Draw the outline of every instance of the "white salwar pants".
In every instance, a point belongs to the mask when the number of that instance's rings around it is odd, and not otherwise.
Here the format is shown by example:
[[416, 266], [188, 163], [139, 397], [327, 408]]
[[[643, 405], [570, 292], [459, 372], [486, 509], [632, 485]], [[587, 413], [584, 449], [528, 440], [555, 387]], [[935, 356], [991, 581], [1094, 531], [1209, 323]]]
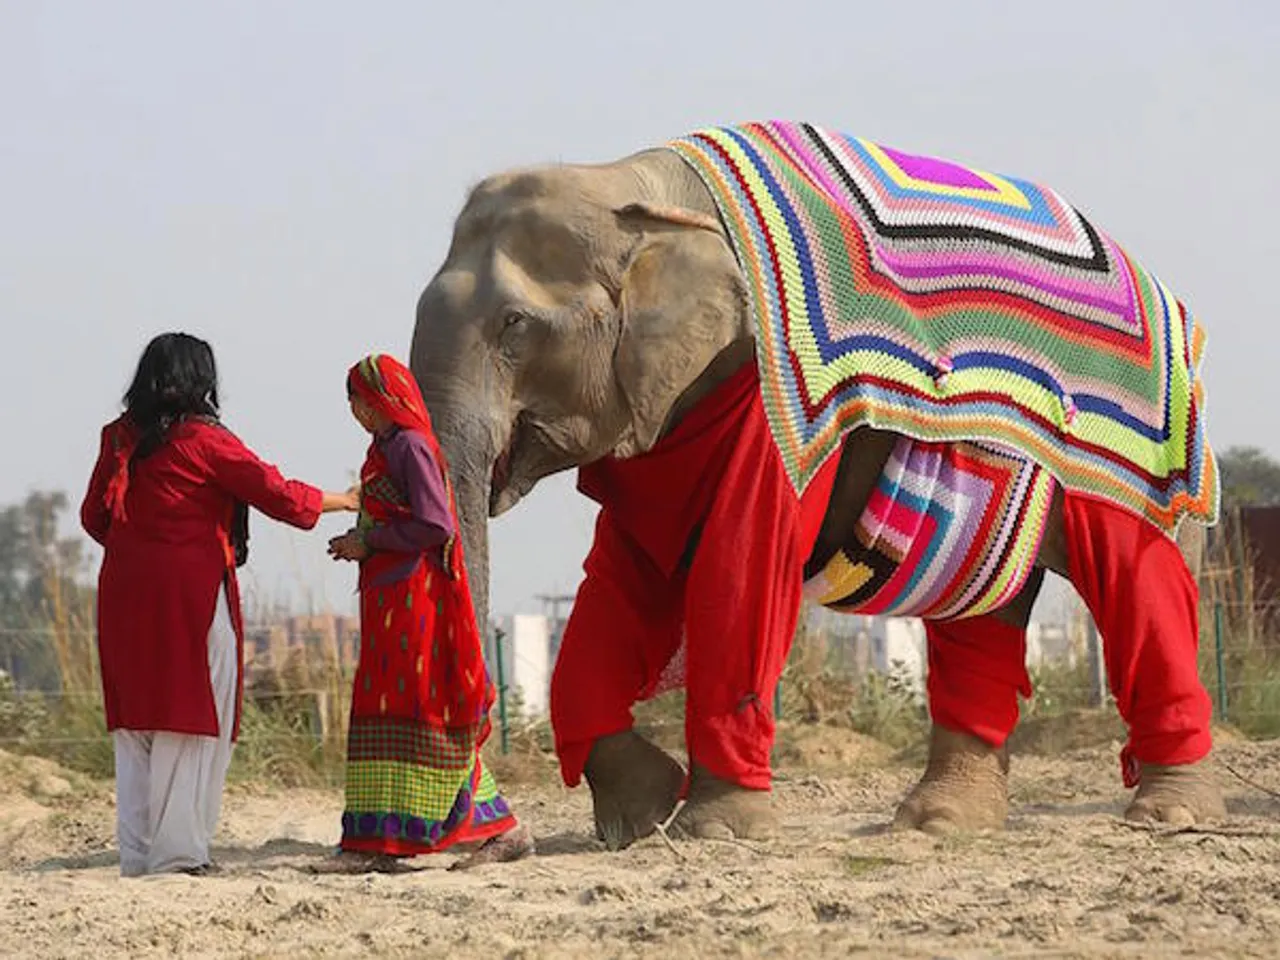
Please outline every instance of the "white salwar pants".
[[233, 748], [232, 737], [240, 662], [225, 589], [221, 587], [208, 637], [208, 664], [220, 735], [212, 737], [157, 731], [115, 730], [114, 743], [117, 801], [117, 831], [122, 877], [183, 870], [210, 864], [209, 847], [219, 818], [221, 799]]

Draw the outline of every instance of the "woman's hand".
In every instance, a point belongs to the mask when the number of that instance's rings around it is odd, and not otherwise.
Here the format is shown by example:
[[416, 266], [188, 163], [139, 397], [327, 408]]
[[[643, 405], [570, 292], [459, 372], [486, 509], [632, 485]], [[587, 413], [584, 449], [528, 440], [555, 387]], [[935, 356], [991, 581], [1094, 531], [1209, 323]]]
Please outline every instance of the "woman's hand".
[[345, 560], [360, 561], [365, 559], [370, 555], [370, 551], [358, 530], [352, 530], [329, 541], [328, 552], [334, 560]]
[[322, 512], [356, 512], [360, 509], [361, 487], [358, 483], [342, 493], [323, 492]]

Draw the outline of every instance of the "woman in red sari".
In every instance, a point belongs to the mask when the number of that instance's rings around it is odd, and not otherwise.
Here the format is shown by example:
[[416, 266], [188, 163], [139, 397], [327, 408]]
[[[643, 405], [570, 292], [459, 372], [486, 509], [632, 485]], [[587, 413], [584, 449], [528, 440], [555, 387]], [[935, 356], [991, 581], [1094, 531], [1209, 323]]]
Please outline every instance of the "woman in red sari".
[[463, 847], [479, 847], [460, 866], [517, 859], [534, 851], [531, 835], [518, 823], [479, 755], [488, 733], [494, 690], [488, 676], [468, 585], [452, 492], [445, 464], [417, 383], [408, 369], [389, 355], [371, 355], [352, 367], [347, 378], [353, 415], [373, 436], [361, 474], [361, 509], [357, 528], [330, 543], [331, 556], [360, 562], [361, 649], [351, 710], [341, 851], [334, 868], [360, 870], [395, 869], [399, 858]]
[[218, 818], [222, 790], [238, 729], [242, 696], [243, 628], [235, 568], [243, 559], [246, 504], [295, 527], [311, 529], [322, 512], [357, 508], [356, 493], [325, 493], [311, 485], [287, 479], [253, 453], [219, 421], [216, 366], [210, 345], [185, 333], [157, 336], [145, 349], [125, 398], [125, 413], [102, 429], [100, 452], [80, 511], [83, 528], [105, 548], [98, 589], [98, 645], [107, 723], [114, 740], [120, 870], [126, 876], [175, 871], [199, 874], [212, 870], [208, 847]]

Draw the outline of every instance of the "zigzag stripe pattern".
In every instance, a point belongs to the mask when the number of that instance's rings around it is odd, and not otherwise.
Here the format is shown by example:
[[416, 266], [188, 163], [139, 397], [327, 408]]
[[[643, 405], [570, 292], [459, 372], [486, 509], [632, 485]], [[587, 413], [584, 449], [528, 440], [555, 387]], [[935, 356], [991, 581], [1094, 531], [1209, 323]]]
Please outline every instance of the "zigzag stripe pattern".
[[805, 586], [806, 598], [841, 612], [950, 619], [983, 615], [1010, 602], [1024, 586], [1037, 556], [1054, 490], [1053, 476], [1035, 462], [998, 450], [967, 443], [925, 443], [902, 437], [896, 445], [854, 531], [854, 544], [840, 551]]
[[747, 283], [757, 324], [758, 357], [765, 408], [791, 482], [802, 492], [847, 431], [866, 424], [931, 442], [987, 441], [1023, 454], [1048, 469], [1066, 489], [1101, 497], [1144, 516], [1171, 536], [1185, 516], [1210, 525], [1218, 519], [1219, 487], [1216, 462], [1205, 438], [1200, 368], [1205, 336], [1196, 320], [1165, 286], [1054, 191], [1032, 183], [909, 154], [808, 124], [772, 122], [704, 129], [668, 144], [693, 167], [714, 196]]

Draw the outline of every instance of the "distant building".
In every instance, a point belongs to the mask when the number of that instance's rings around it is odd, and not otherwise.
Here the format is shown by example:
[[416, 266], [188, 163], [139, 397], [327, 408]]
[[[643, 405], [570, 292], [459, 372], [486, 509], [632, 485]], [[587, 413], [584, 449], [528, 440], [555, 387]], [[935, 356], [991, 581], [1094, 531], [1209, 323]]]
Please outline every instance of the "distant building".
[[496, 631], [491, 631], [485, 642], [485, 658], [493, 683], [505, 683], [509, 698], [517, 698], [522, 712], [529, 717], [540, 717], [548, 714], [550, 677], [553, 661], [551, 624], [546, 616], [534, 614], [516, 614], [499, 619]]
[[927, 658], [923, 621], [913, 618], [894, 618], [838, 613], [819, 606], [807, 605], [803, 611], [805, 629], [811, 634], [816, 634], [825, 642], [830, 669], [859, 678], [871, 672], [896, 676], [918, 691], [922, 692]]
[[297, 651], [310, 660], [318, 662], [329, 661], [337, 663], [343, 673], [353, 673], [359, 658], [359, 619], [354, 617], [329, 614], [288, 616], [263, 623], [245, 625], [245, 664], [250, 672], [281, 669]]
[[576, 598], [576, 594], [555, 594], [538, 596], [543, 606], [543, 612], [548, 621], [550, 652], [550, 659], [553, 664], [557, 658], [567, 620], [573, 604]]

